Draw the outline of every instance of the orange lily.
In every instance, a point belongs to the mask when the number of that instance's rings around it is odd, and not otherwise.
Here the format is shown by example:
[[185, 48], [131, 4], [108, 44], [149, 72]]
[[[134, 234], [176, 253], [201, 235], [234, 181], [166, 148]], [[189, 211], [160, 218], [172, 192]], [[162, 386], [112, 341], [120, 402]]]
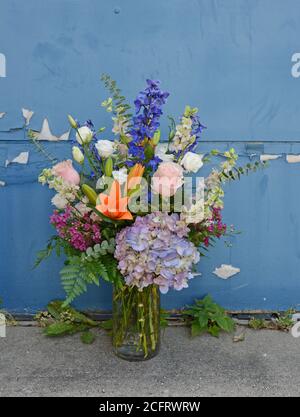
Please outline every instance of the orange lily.
[[127, 180], [127, 190], [129, 191], [134, 189], [140, 184], [145, 168], [142, 164], [138, 163], [136, 163], [131, 169], [128, 175]]
[[132, 214], [129, 212], [127, 207], [128, 203], [129, 197], [122, 197], [121, 192], [121, 188], [119, 182], [115, 180], [112, 184], [109, 195], [103, 193], [99, 194], [100, 205], [96, 205], [96, 209], [104, 215], [114, 220], [132, 220], [133, 218]]

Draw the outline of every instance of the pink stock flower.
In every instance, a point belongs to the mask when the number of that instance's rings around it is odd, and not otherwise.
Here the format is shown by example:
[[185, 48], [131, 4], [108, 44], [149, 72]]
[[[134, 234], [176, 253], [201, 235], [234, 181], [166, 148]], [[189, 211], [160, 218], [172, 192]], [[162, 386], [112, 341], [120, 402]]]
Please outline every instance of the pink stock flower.
[[182, 186], [183, 182], [183, 170], [181, 166], [174, 162], [162, 162], [153, 176], [152, 181], [152, 187], [155, 192], [160, 194], [164, 197], [170, 197], [174, 195], [178, 189]]
[[67, 160], [61, 162], [57, 164], [53, 167], [53, 171], [54, 175], [55, 175], [62, 178], [67, 182], [72, 185], [79, 185], [80, 181], [80, 177], [77, 171], [73, 168], [71, 160]]

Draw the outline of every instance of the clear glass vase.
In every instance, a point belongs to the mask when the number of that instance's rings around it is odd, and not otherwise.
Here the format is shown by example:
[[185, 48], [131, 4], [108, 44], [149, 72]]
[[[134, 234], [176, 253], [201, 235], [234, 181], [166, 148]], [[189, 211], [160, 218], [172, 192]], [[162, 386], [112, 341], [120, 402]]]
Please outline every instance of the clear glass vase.
[[113, 296], [113, 344], [116, 355], [129, 361], [141, 361], [150, 359], [158, 353], [160, 345], [160, 298], [158, 285], [151, 285], [141, 291], [136, 287], [130, 287], [124, 286], [121, 288], [114, 287]]

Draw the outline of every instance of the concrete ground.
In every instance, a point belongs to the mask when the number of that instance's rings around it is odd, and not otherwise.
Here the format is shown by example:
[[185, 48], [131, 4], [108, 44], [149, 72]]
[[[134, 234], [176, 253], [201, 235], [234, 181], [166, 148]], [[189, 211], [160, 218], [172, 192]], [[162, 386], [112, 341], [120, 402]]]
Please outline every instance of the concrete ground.
[[186, 328], [178, 327], [169, 327], [164, 334], [160, 354], [154, 359], [141, 363], [130, 363], [117, 358], [112, 351], [110, 337], [103, 331], [99, 331], [96, 341], [91, 345], [83, 345], [78, 336], [55, 339], [47, 338], [41, 334], [41, 329], [32, 327], [9, 327], [6, 338], [0, 338], [0, 397], [9, 396], [166, 396], [300, 396], [300, 338], [295, 339], [288, 333], [266, 330], [254, 331], [247, 328], [244, 342], [233, 343], [231, 335], [224, 334], [218, 339], [208, 336], [191, 339]]

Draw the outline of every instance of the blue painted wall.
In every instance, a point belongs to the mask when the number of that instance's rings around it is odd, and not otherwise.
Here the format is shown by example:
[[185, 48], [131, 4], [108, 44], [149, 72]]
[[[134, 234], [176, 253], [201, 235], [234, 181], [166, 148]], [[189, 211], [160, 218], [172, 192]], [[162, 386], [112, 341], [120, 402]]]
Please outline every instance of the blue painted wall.
[[[108, 72], [117, 80], [130, 101], [144, 85], [145, 77], [161, 78], [163, 88], [172, 92], [164, 113], [179, 116], [187, 103], [199, 107], [202, 120], [208, 127], [203, 138], [201, 153], [218, 146], [222, 151], [234, 145], [246, 164], [252, 154], [267, 153], [284, 155], [273, 163], [269, 169], [227, 186], [225, 217], [228, 223], [233, 223], [243, 232], [226, 243], [220, 242], [198, 266], [203, 276], [193, 280], [188, 290], [170, 293], [162, 298], [166, 308], [179, 307], [208, 292], [219, 302], [229, 309], [266, 309], [296, 307], [300, 305], [300, 257], [299, 192], [300, 164], [287, 164], [284, 154], [300, 154], [299, 118], [300, 114], [300, 80], [292, 76], [292, 55], [300, 50], [300, 4], [298, 0], [155, 0], [149, 2], [137, 0], [117, 1], [91, 0], [0, 0], [0, 52], [6, 56], [6, 77], [0, 77], [0, 112], [7, 112], [0, 120], [0, 181], [6, 181], [6, 186], [0, 188], [0, 296], [10, 311], [35, 311], [43, 307], [50, 299], [63, 296], [58, 274], [62, 261], [53, 258], [36, 270], [31, 270], [37, 250], [43, 247], [52, 230], [48, 223], [51, 192], [35, 183], [38, 173], [46, 164], [42, 156], [36, 153], [28, 141], [21, 112], [22, 106], [35, 111], [30, 127], [39, 131], [46, 116], [54, 134], [60, 135], [68, 129], [66, 114], [70, 113], [82, 120], [90, 118], [98, 125], [109, 125], [109, 116], [98, 106], [107, 95], [99, 80], [101, 72]], [[77, 302], [78, 307], [110, 309], [110, 288], [103, 284], [100, 289], [93, 288]], [[213, 268], [227, 262], [241, 268], [241, 273], [226, 281], [212, 274]], [[45, 144], [51, 152], [60, 158], [68, 157], [71, 145], [66, 142]], [[12, 164], [5, 168], [5, 161], [29, 149], [28, 165]], [[161, 128], [167, 132], [166, 121]], [[257, 141], [264, 146], [255, 148]]]

